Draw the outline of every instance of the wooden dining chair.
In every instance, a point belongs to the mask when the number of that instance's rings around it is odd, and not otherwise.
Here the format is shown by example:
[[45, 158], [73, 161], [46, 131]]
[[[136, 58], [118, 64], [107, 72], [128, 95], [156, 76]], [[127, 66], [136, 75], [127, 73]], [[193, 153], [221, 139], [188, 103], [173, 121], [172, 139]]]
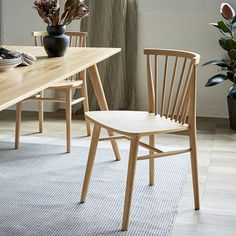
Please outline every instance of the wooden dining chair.
[[[198, 175], [197, 157], [196, 136], [196, 92], [197, 66], [200, 60], [200, 56], [196, 53], [174, 50], [152, 49], [145, 49], [147, 71], [148, 103], [149, 108], [148, 112], [138, 111], [98, 111], [86, 112], [85, 116], [95, 124], [92, 136], [85, 175], [81, 198], [82, 203], [86, 201], [88, 190], [101, 128], [104, 128], [119, 134], [119, 136], [100, 139], [104, 140], [125, 138], [131, 141], [128, 168], [125, 198], [122, 229], [127, 231], [128, 227], [132, 197], [135, 173], [136, 165], [137, 160], [149, 160], [149, 176], [150, 186], [154, 185], [154, 160], [158, 158], [186, 153], [190, 153], [191, 161], [193, 185], [195, 208], [197, 211], [200, 207], [199, 198]], [[189, 148], [170, 151], [165, 152], [155, 147], [155, 135], [166, 134], [176, 134], [184, 131], [189, 136]], [[138, 149], [139, 145], [149, 150], [149, 155], [138, 156]], [[142, 136], [149, 136], [149, 144], [139, 141]]]
[[[60, 103], [65, 103], [66, 109], [66, 136], [67, 152], [69, 153], [71, 150], [71, 126], [72, 106], [78, 103], [83, 102], [84, 111], [86, 112], [89, 111], [88, 95], [87, 90], [86, 75], [86, 71], [83, 71], [78, 74], [60, 82], [56, 83], [47, 89], [48, 90], [59, 91], [65, 94], [65, 98], [51, 97], [49, 98], [44, 96], [44, 90], [34, 96], [25, 100], [38, 100], [39, 128], [39, 132], [41, 133], [43, 132], [44, 112], [44, 101]], [[87, 32], [66, 32], [65, 34], [70, 37], [70, 41], [69, 46], [74, 47], [86, 47]], [[16, 123], [15, 144], [15, 148], [18, 149], [19, 147], [20, 129], [22, 106], [22, 102], [17, 104], [16, 113]], [[43, 37], [47, 35], [47, 32], [41, 31], [36, 32], [31, 32], [34, 40], [35, 46], [43, 46]], [[80, 89], [82, 97], [75, 99], [72, 98], [73, 94], [72, 94], [74, 89]], [[90, 124], [89, 119], [85, 119], [86, 123], [87, 135], [89, 136], [91, 135]]]

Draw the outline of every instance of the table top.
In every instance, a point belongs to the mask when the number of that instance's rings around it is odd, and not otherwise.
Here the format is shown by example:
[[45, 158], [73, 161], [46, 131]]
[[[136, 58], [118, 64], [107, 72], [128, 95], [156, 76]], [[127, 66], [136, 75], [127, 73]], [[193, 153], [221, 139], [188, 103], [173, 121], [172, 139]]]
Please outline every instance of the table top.
[[106, 59], [119, 52], [122, 49], [118, 48], [69, 48], [65, 56], [61, 57], [48, 58], [43, 47], [23, 46], [4, 46], [5, 48], [18, 51], [29, 53], [37, 57], [37, 61], [31, 66], [23, 66], [17, 67], [10, 71], [0, 72], [0, 111], [41, 91], [49, 87], [54, 83], [65, 79]]

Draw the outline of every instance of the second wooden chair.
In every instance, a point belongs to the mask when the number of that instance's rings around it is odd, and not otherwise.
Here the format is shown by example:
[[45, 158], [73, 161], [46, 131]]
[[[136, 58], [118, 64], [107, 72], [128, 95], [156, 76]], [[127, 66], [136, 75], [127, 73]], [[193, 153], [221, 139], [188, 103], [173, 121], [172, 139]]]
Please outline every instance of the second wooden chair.
[[[38, 100], [39, 128], [39, 132], [41, 133], [43, 132], [44, 112], [44, 101], [54, 102], [59, 103], [65, 103], [66, 115], [66, 136], [67, 152], [69, 153], [71, 150], [71, 128], [72, 106], [78, 103], [83, 102], [84, 111], [86, 112], [89, 111], [88, 95], [87, 90], [86, 75], [86, 71], [83, 71], [78, 74], [67, 79], [57, 83], [47, 89], [48, 90], [59, 91], [65, 94], [65, 98], [53, 97], [44, 97], [44, 91], [43, 91], [36, 95], [25, 100]], [[70, 38], [70, 47], [86, 47], [87, 32], [65, 32]], [[22, 107], [22, 102], [18, 102], [16, 109], [16, 121], [15, 144], [15, 148], [17, 149], [19, 148], [20, 130], [21, 119]], [[35, 46], [43, 46], [43, 37], [47, 35], [47, 32], [41, 31], [31, 33], [34, 39]], [[73, 94], [72, 93], [74, 89], [80, 89], [82, 96], [76, 99], [72, 98]], [[91, 133], [89, 120], [88, 122], [87, 118], [86, 121], [87, 134], [89, 137]]]

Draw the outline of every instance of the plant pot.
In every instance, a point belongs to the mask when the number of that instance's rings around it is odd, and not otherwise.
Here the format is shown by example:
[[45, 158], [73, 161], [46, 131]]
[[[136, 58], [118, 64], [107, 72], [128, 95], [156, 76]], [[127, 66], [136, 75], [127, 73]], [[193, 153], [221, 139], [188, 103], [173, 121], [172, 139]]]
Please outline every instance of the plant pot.
[[228, 105], [228, 110], [229, 114], [230, 126], [231, 129], [236, 130], [236, 99], [234, 99], [229, 96], [227, 97]]
[[58, 25], [60, 26], [48, 26], [47, 29], [48, 35], [43, 38], [43, 42], [45, 50], [49, 57], [59, 57], [64, 56], [69, 45], [69, 38], [68, 36], [64, 34], [66, 30], [66, 26], [62, 25]]

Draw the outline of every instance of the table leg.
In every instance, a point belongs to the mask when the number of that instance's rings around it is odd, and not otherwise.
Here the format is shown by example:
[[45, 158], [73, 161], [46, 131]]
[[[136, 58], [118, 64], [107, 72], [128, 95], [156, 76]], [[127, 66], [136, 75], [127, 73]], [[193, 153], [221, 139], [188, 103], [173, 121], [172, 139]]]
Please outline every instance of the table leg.
[[[91, 82], [100, 108], [102, 110], [109, 110], [108, 107], [102, 84], [97, 66], [98, 65], [94, 65], [90, 67], [89, 66], [88, 70], [90, 77]], [[121, 160], [120, 155], [118, 147], [116, 140], [111, 140], [111, 142], [115, 156], [116, 156], [116, 160]], [[108, 131], [109, 136], [114, 136], [114, 134], [112, 131]]]

